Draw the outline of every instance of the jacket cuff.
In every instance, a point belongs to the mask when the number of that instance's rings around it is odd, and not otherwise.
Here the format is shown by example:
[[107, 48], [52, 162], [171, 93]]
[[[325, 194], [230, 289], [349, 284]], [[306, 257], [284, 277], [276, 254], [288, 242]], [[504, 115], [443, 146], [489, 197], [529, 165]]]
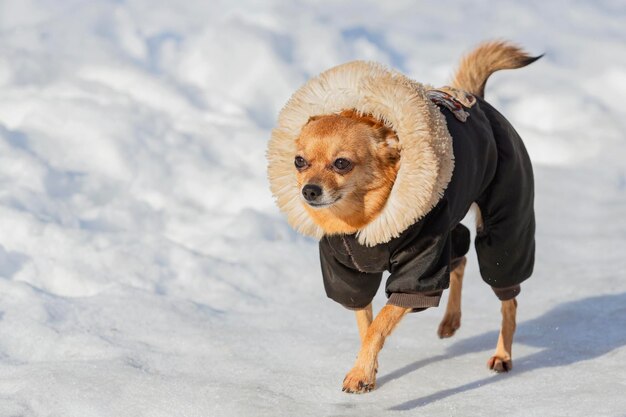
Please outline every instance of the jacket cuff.
[[492, 287], [492, 289], [498, 298], [502, 301], [506, 301], [514, 298], [521, 292], [521, 288], [519, 284], [513, 286], [504, 288], [496, 288]]
[[393, 305], [404, 308], [410, 308], [414, 311], [421, 311], [430, 307], [438, 307], [441, 297], [442, 291], [433, 291], [435, 292], [417, 293], [392, 293], [389, 298], [387, 304]]

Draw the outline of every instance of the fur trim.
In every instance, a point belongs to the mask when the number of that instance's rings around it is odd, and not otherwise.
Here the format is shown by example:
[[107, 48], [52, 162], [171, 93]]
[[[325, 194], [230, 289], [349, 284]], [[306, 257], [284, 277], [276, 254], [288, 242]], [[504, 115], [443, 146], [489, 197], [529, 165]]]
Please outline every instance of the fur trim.
[[425, 86], [379, 64], [360, 61], [354, 61], [330, 69], [310, 80], [296, 91], [279, 114], [277, 127], [273, 129], [267, 152], [270, 187], [280, 209], [287, 214], [289, 224], [303, 234], [320, 239], [324, 234], [323, 230], [308, 216], [298, 188], [293, 160], [296, 151], [295, 142], [302, 128], [311, 116], [337, 113], [353, 108], [362, 113], [368, 113], [381, 120], [396, 132], [399, 138], [401, 153], [400, 166], [397, 177], [385, 206], [375, 219], [356, 233], [359, 243], [370, 246], [388, 242], [424, 216], [437, 204], [451, 179], [454, 163], [451, 137], [447, 129], [445, 119], [438, 107], [427, 98]]

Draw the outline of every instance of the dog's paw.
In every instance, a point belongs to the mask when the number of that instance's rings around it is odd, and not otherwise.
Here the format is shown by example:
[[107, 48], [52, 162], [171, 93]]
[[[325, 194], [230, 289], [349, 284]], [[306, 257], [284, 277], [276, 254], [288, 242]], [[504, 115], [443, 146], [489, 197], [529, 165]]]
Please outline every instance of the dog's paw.
[[375, 388], [375, 375], [368, 376], [365, 371], [361, 368], [355, 367], [347, 374], [343, 382], [343, 387], [342, 391], [349, 393], [365, 393], [370, 391]]
[[443, 318], [439, 326], [437, 334], [438, 334], [439, 338], [447, 338], [452, 337], [455, 333], [461, 326], [461, 312], [457, 312], [448, 314], [446, 314]]
[[488, 360], [487, 365], [492, 371], [499, 373], [507, 372], [511, 371], [513, 366], [512, 363], [512, 359], [508, 357], [503, 358], [497, 355], [494, 355]]

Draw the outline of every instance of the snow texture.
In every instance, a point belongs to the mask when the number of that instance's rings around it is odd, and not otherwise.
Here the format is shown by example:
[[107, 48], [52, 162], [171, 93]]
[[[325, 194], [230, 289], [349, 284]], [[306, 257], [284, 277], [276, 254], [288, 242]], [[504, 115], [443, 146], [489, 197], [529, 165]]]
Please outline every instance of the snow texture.
[[[0, 416], [216, 416], [381, 416], [385, 415], [472, 416], [626, 416], [626, 157], [626, 4], [622, 1], [396, 1], [204, 1], [4, 0], [0, 2]], [[500, 303], [480, 279], [473, 254], [467, 271], [462, 328], [454, 338], [441, 341], [435, 335], [442, 307], [408, 316], [382, 349], [377, 390], [361, 397], [341, 393], [341, 383], [359, 348], [353, 314], [324, 297], [316, 242], [293, 233], [273, 203], [266, 177], [265, 147], [277, 113], [295, 89], [318, 72], [351, 59], [376, 59], [420, 81], [445, 85], [461, 54], [483, 39], [508, 38], [545, 57], [526, 69], [500, 72], [489, 81], [485, 96], [517, 126], [535, 164], [538, 250], [535, 274], [521, 290], [513, 373], [492, 375], [485, 364], [496, 344]], [[379, 293], [375, 307], [385, 302]]]

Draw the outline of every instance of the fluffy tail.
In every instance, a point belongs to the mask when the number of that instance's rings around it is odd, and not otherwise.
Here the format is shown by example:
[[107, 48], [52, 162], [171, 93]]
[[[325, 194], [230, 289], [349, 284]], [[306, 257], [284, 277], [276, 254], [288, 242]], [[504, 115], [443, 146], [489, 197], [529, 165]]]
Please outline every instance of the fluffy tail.
[[484, 91], [487, 80], [492, 73], [499, 70], [520, 68], [528, 65], [542, 57], [543, 55], [532, 57], [520, 48], [510, 43], [503, 41], [484, 42], [462, 59], [452, 82], [452, 86], [469, 92], [480, 97], [484, 97]]

